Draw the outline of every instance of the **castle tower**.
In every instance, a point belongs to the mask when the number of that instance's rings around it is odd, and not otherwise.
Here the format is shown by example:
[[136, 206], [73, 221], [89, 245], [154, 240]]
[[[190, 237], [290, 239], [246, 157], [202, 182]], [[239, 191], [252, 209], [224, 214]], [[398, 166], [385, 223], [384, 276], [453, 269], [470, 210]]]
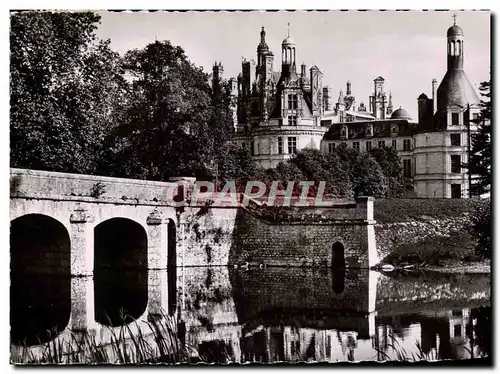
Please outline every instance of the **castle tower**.
[[456, 15], [454, 15], [454, 25], [447, 30], [447, 71], [442, 81], [437, 90], [437, 110], [441, 112], [445, 112], [451, 107], [456, 106], [464, 108], [468, 104], [481, 102], [466, 75], [463, 69], [464, 65], [464, 34], [462, 28], [456, 24]]
[[392, 96], [392, 92], [390, 92], [389, 95], [389, 99], [387, 107], [387, 111], [386, 112], [387, 116], [389, 116], [391, 115], [393, 111]]
[[296, 46], [295, 41], [291, 38], [290, 33], [290, 25], [288, 22], [288, 36], [283, 40], [282, 45], [282, 73], [285, 77], [289, 77], [291, 72], [295, 73], [296, 69]]
[[384, 81], [385, 81], [383, 77], [380, 76], [374, 79], [374, 93], [370, 97], [370, 111], [375, 118], [380, 119], [386, 119], [386, 108], [387, 104], [386, 99], [386, 95], [384, 91]]
[[267, 44], [265, 39], [266, 33], [264, 27], [262, 27], [260, 34], [260, 42], [257, 48], [257, 49], [258, 62], [257, 63], [259, 68], [263, 67], [265, 64], [265, 57], [269, 52], [269, 48]]
[[313, 116], [316, 117], [323, 115], [323, 86], [322, 81], [323, 75], [317, 66], [310, 67], [311, 94], [312, 108]]
[[212, 73], [212, 87], [214, 90], [216, 86], [220, 84], [223, 78], [223, 75], [224, 69], [221, 62], [216, 61], [213, 66]]
[[213, 66], [212, 75], [212, 85], [213, 95], [212, 99], [214, 104], [220, 103], [222, 99], [222, 84], [223, 74], [224, 70], [222, 65], [221, 62], [215, 62]]

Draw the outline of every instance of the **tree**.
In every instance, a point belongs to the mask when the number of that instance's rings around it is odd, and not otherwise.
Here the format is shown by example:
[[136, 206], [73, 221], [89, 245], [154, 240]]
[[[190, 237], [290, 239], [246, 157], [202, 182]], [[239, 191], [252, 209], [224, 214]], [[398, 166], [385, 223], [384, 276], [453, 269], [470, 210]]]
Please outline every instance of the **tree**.
[[[319, 182], [324, 181], [326, 184], [325, 193], [332, 196], [340, 197], [349, 195], [352, 190], [352, 184], [349, 178], [349, 174], [343, 166], [337, 153], [329, 154], [325, 154], [316, 149], [304, 149], [293, 156], [289, 162], [297, 167], [304, 179], [310, 181]], [[315, 189], [310, 190], [315, 191]]]
[[386, 177], [388, 186], [387, 191], [387, 197], [400, 197], [403, 195], [405, 188], [405, 180], [401, 163], [401, 161], [397, 153], [394, 149], [386, 147], [379, 147], [371, 150], [370, 154], [380, 166], [385, 177]]
[[470, 158], [467, 166], [471, 174], [478, 177], [471, 187], [472, 194], [479, 195], [489, 192], [491, 188], [492, 177], [491, 174], [491, 158], [492, 154], [491, 143], [491, 116], [492, 112], [491, 97], [491, 81], [487, 82], [482, 82], [479, 89], [482, 95], [486, 100], [481, 100], [481, 110], [479, 118], [475, 121], [477, 125], [477, 132], [471, 134], [471, 143]]
[[[477, 131], [471, 135], [471, 147], [468, 164], [466, 165], [469, 169], [469, 173], [477, 176], [476, 182], [470, 186], [472, 194], [479, 195], [490, 192], [492, 179], [491, 170], [491, 157], [492, 153], [491, 144], [491, 115], [492, 111], [491, 102], [491, 81], [481, 83], [480, 87], [481, 95], [487, 100], [481, 100], [481, 112], [477, 122]], [[476, 240], [476, 251], [484, 257], [491, 257], [492, 243], [491, 200], [478, 204], [476, 209], [471, 219], [470, 231], [472, 235]]]
[[366, 196], [383, 197], [387, 196], [388, 184], [386, 176], [384, 174], [382, 169], [375, 159], [368, 153], [358, 151], [354, 149], [343, 146], [335, 149], [334, 153], [338, 154], [342, 166], [341, 167], [348, 172], [352, 187], [354, 196]]
[[124, 65], [127, 73], [133, 77], [133, 84], [131, 102], [124, 121], [116, 133], [113, 141], [117, 144], [114, 154], [114, 164], [121, 170], [119, 174], [154, 180], [165, 180], [173, 176], [194, 176], [200, 179], [211, 179], [210, 167], [216, 148], [209, 124], [212, 116], [211, 107], [211, 91], [206, 74], [188, 60], [182, 48], [172, 46], [169, 41], [157, 41], [148, 45], [144, 49], [128, 51], [124, 58]]
[[90, 12], [20, 12], [11, 14], [10, 44], [11, 48], [10, 70], [11, 140], [11, 166], [17, 167], [92, 174], [97, 170], [104, 151], [103, 141], [119, 111], [123, 109], [122, 102], [128, 86], [122, 76], [119, 56], [109, 48], [109, 41], [99, 41], [94, 34], [101, 16]]
[[492, 244], [492, 235], [491, 212], [491, 204], [489, 200], [478, 202], [471, 218], [469, 229], [472, 236], [476, 241], [476, 253], [486, 258], [491, 258]]

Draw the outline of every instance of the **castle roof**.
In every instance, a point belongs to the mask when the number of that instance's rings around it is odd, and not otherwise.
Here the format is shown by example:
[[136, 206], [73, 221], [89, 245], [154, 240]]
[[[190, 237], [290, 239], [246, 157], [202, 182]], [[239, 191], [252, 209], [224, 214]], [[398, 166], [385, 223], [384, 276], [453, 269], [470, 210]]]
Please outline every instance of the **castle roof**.
[[[362, 139], [383, 138], [387, 138], [391, 136], [391, 130], [394, 125], [398, 125], [398, 136], [412, 136], [414, 132], [414, 127], [417, 125], [405, 119], [399, 119], [395, 120], [386, 120], [362, 121], [339, 123], [333, 124], [323, 138], [325, 140], [345, 140], [341, 138], [341, 130], [342, 126], [348, 126], [348, 139]], [[368, 125], [373, 125], [373, 136], [369, 137], [366, 136], [366, 129]]]
[[451, 106], [457, 106], [464, 107], [468, 104], [476, 104], [480, 102], [479, 98], [463, 70], [457, 70], [448, 70], [437, 90], [437, 102], [438, 110], [445, 111]]
[[405, 119], [410, 120], [412, 119], [408, 112], [405, 110], [401, 108], [399, 108], [392, 113], [391, 118], [392, 119]]
[[447, 35], [448, 37], [453, 36], [463, 36], [463, 29], [457, 25], [452, 25], [447, 31]]

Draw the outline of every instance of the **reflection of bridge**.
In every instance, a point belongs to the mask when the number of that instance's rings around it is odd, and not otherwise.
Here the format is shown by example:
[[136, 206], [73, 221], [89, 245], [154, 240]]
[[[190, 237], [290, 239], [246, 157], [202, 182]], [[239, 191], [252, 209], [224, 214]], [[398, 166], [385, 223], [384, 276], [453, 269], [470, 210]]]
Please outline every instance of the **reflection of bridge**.
[[[429, 358], [469, 358], [467, 351], [472, 345], [475, 358], [480, 351], [488, 353], [488, 347], [484, 345], [484, 336], [489, 334], [488, 315], [476, 308], [489, 302], [488, 277], [483, 275], [473, 276], [468, 280], [459, 275], [446, 278], [427, 278], [409, 277], [408, 281], [386, 277], [372, 271], [348, 271], [344, 275], [342, 292], [336, 283], [341, 281], [329, 271], [281, 269], [269, 269], [246, 271], [228, 269], [231, 281], [232, 297], [222, 302], [213, 300], [209, 297], [204, 305], [185, 309], [181, 312], [187, 327], [187, 339], [193, 345], [203, 347], [211, 346], [223, 347], [237, 361], [255, 361], [270, 362], [296, 360], [328, 361], [397, 359], [397, 354], [404, 349], [408, 355], [417, 357], [423, 353]], [[438, 300], [434, 298], [438, 286], [448, 291]], [[197, 282], [202, 283], [203, 276], [196, 274]], [[211, 320], [207, 328], [201, 320]], [[423, 351], [419, 350], [417, 343], [420, 343]], [[392, 310], [397, 304], [398, 310]]]
[[[89, 276], [94, 276], [96, 281], [106, 278], [109, 271], [119, 272], [128, 269], [145, 273], [147, 290], [136, 297], [147, 300], [145, 310], [134, 310], [135, 317], [142, 313], [157, 314], [161, 310], [173, 310], [175, 302], [172, 292], [177, 266], [222, 265], [258, 261], [268, 264], [343, 266], [367, 266], [376, 264], [373, 225], [373, 202], [367, 198], [354, 202], [343, 202], [325, 210], [331, 216], [317, 222], [303, 218], [303, 210], [286, 215], [283, 222], [270, 220], [265, 208], [243, 210], [236, 207], [211, 207], [202, 199], [185, 207], [174, 207], [174, 194], [181, 199], [191, 194], [194, 180], [181, 179], [175, 183], [155, 182], [17, 169], [11, 169], [10, 192], [11, 246], [12, 294], [22, 295], [29, 291], [29, 277], [45, 274], [72, 278], [62, 281], [54, 281], [61, 293], [49, 296], [71, 301], [69, 324], [73, 330], [84, 330], [102, 322], [104, 317], [95, 314], [94, 300], [104, 299], [94, 292]], [[171, 279], [161, 272], [146, 272], [146, 269], [168, 269]], [[265, 251], [261, 250], [263, 236], [267, 241]], [[36, 313], [32, 312], [29, 317], [36, 318]], [[305, 259], [314, 259], [309, 264]]]

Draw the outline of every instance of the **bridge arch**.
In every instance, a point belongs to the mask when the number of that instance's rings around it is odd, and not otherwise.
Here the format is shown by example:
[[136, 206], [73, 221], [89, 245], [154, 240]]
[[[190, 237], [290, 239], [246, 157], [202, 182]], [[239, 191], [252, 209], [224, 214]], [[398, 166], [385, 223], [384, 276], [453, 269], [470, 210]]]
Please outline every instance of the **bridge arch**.
[[31, 345], [43, 343], [54, 339], [68, 324], [71, 312], [70, 247], [70, 237], [68, 231], [63, 223], [47, 215], [29, 213], [11, 220], [10, 238], [11, 278], [10, 303], [11, 340], [15, 344], [24, 344]]
[[167, 277], [168, 299], [168, 315], [174, 315], [177, 308], [177, 231], [175, 221], [170, 218], [167, 221]]
[[148, 299], [147, 264], [147, 255], [148, 243], [147, 234], [143, 226], [137, 222], [128, 218], [116, 217], [102, 222], [95, 226], [94, 231], [94, 283], [95, 317], [96, 322], [109, 326], [118, 326], [132, 321], [142, 316], [146, 310]]

